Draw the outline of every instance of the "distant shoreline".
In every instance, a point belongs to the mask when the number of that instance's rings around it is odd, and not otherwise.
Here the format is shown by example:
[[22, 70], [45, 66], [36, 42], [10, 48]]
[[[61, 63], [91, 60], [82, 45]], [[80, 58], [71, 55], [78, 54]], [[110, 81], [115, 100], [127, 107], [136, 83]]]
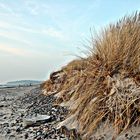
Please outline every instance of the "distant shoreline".
[[27, 87], [41, 85], [39, 84], [35, 84], [33, 85], [17, 85], [13, 86], [15, 85], [11, 86], [5, 85], [0, 85], [0, 89], [11, 88], [23, 87]]
[[8, 82], [5, 84], [0, 84], [0, 88], [8, 88], [21, 87], [27, 87], [32, 86], [39, 85], [44, 81], [27, 80], [21, 80], [19, 81], [14, 81]]

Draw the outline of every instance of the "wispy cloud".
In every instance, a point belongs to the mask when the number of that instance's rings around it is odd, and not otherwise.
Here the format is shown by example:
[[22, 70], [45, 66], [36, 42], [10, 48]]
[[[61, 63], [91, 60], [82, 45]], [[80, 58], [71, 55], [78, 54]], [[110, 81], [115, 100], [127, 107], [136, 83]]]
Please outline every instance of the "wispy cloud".
[[1, 37], [8, 39], [12, 41], [15, 41], [15, 43], [18, 42], [29, 46], [33, 46], [31, 45], [33, 44], [24, 37], [23, 36], [20, 32], [20, 34], [16, 32], [15, 32], [1, 31], [0, 34]]
[[3, 53], [17, 56], [26, 56], [30, 54], [25, 50], [20, 48], [15, 48], [7, 46], [4, 44], [0, 44], [0, 52]]
[[49, 58], [50, 60], [51, 56], [42, 51], [33, 50], [29, 48], [28, 49], [26, 48], [15, 47], [8, 45], [10, 44], [3, 43], [5, 44], [0, 43], [0, 54], [2, 54], [16, 56], [28, 59], [35, 58]]
[[12, 8], [7, 4], [0, 2], [0, 10], [1, 8], [0, 12], [1, 11], [0, 15], [13, 16], [18, 17], [20, 15], [18, 13], [13, 10], [13, 8]]
[[25, 0], [25, 4], [27, 8], [30, 13], [30, 14], [34, 15], [38, 15], [39, 13], [39, 4], [38, 6], [35, 2], [27, 0], [26, 2]]
[[[26, 35], [23, 37], [23, 34], [38, 34], [41, 36], [47, 37], [51, 37], [55, 39], [63, 41], [67, 41], [68, 40], [67, 38], [61, 30], [58, 30], [52, 27], [47, 28], [37, 29], [30, 27], [11, 24], [8, 23], [3, 21], [2, 23], [0, 20], [0, 28], [3, 29], [9, 30], [13, 29], [14, 31], [10, 33], [6, 31], [0, 32], [0, 36], [6, 37], [10, 39], [19, 41], [27, 44], [29, 45], [32, 44], [28, 42], [30, 41], [26, 41], [29, 39], [24, 39], [27, 37], [25, 37]], [[21, 35], [22, 37], [20, 37]]]
[[0, 21], [0, 27], [1, 29], [12, 30], [10, 29], [15, 30], [12, 32], [18, 32], [16, 31], [20, 32], [31, 33], [40, 33], [40, 31], [31, 27], [32, 26], [28, 26], [18, 25], [15, 23], [16, 24], [12, 23], [9, 23], [5, 21]]
[[42, 13], [42, 14], [45, 13], [46, 13], [46, 7], [47, 5], [46, 4], [41, 2], [41, 1], [30, 0], [26, 0], [25, 2], [24, 0], [24, 3], [28, 11], [29, 11], [31, 15], [36, 16]]
[[[24, 12], [28, 15], [25, 15], [22, 17], [26, 18], [30, 17], [32, 19], [31, 15], [41, 16], [42, 14], [48, 18], [52, 11], [53, 7], [53, 5], [47, 4], [47, 3], [30, 0], [27, 0], [22, 2], [23, 6], [22, 4], [21, 9], [17, 8], [17, 6], [16, 4], [12, 6], [7, 3], [1, 2], [0, 3], [0, 16], [2, 16], [2, 19], [5, 19], [0, 21], [0, 29], [6, 29], [7, 31], [12, 29], [12, 31], [8, 32], [1, 32], [0, 35], [9, 39], [24, 43], [30, 45], [33, 40], [30, 40], [30, 37], [26, 37], [28, 36], [32, 36], [32, 34], [38, 34], [41, 38], [41, 35], [43, 39], [45, 37], [47, 41], [47, 39], [48, 37], [57, 40], [64, 41], [64, 42], [68, 41], [68, 37], [69, 38], [63, 29], [64, 28], [60, 28], [58, 29], [52, 24], [48, 26], [48, 25], [43, 24], [43, 26], [40, 25], [40, 29], [38, 26], [36, 29], [36, 22], [32, 27], [32, 23], [33, 21], [28, 22], [28, 26], [24, 26], [21, 21], [25, 21], [25, 19], [20, 20], [22, 16], [19, 15], [23, 15], [23, 11]], [[8, 19], [11, 18], [11, 14], [16, 16], [17, 15], [19, 16], [16, 18], [10, 19], [13, 21], [8, 22]], [[7, 15], [6, 18], [4, 18], [5, 14]], [[30, 16], [29, 13], [31, 14]], [[56, 20], [55, 22], [57, 23]]]
[[57, 30], [53, 28], [46, 28], [48, 29], [43, 29], [42, 32], [44, 34], [51, 37], [62, 40], [64, 40], [62, 41], [66, 40], [66, 36], [64, 36], [64, 34], [60, 31]]

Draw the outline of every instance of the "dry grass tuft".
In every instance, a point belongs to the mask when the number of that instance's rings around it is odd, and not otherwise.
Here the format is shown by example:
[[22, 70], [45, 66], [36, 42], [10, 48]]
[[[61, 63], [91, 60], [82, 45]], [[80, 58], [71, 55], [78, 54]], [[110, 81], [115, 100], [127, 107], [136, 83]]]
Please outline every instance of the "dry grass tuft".
[[68, 127], [72, 125], [82, 134], [83, 138], [88, 139], [92, 136], [97, 127], [102, 123], [109, 123], [113, 124], [114, 129], [117, 135], [133, 125], [139, 125], [140, 121], [140, 13], [136, 13], [131, 16], [127, 16], [120, 20], [115, 24], [111, 25], [102, 31], [100, 37], [97, 37], [92, 40], [93, 49], [91, 49], [91, 55], [84, 59], [75, 60], [69, 64], [60, 71], [52, 74], [50, 78], [43, 86], [47, 91], [47, 94], [55, 90], [58, 99], [58, 103], [69, 106], [71, 111], [68, 117], [63, 124], [67, 124]]

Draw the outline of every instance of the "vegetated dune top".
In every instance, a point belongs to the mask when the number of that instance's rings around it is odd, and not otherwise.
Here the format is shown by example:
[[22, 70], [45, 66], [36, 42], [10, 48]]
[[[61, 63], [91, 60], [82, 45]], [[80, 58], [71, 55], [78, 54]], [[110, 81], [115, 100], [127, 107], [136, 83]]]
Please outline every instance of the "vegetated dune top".
[[66, 66], [59, 71], [55, 72], [50, 75], [50, 79], [43, 84], [42, 87], [44, 90], [46, 95], [53, 94], [57, 97], [57, 103], [61, 105], [68, 106], [70, 112], [66, 119], [60, 125], [65, 125], [69, 128], [76, 128], [81, 135], [83, 139], [89, 139], [94, 137], [95, 132], [99, 126], [107, 126], [107, 124], [111, 124], [112, 132], [114, 136], [135, 125], [139, 126], [140, 120], [140, 13], [136, 13], [130, 16], [126, 16], [120, 20], [115, 24], [111, 24], [101, 32], [100, 36], [96, 36], [96, 37], [92, 39], [92, 45], [89, 56], [85, 58], [78, 59], [71, 62]]

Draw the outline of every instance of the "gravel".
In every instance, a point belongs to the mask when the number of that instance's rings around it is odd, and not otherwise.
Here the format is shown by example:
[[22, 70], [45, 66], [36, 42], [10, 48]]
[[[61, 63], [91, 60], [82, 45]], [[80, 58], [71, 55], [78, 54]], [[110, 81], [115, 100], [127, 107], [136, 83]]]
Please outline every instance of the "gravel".
[[[29, 87], [28, 87], [6, 88], [0, 89], [0, 136], [1, 140], [54, 140], [66, 140], [70, 139], [63, 134], [62, 134], [60, 130], [56, 129], [56, 125], [61, 121], [64, 120], [68, 112], [68, 111], [65, 107], [61, 107], [53, 104], [55, 100], [54, 96], [52, 95], [48, 96], [44, 96], [41, 92], [39, 86], [31, 86]], [[30, 119], [31, 123], [32, 124], [28, 125], [26, 124]], [[26, 119], [26, 123], [25, 122]]]

